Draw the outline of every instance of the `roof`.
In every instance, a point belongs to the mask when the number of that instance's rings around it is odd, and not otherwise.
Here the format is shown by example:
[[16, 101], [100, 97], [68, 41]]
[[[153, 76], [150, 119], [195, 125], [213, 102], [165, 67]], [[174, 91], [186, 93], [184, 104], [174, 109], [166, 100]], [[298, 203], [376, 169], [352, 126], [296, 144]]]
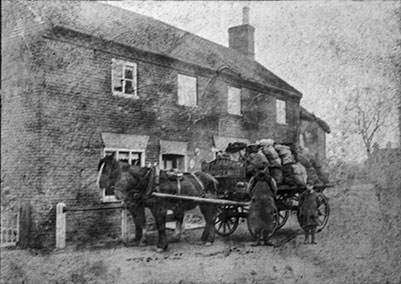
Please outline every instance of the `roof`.
[[329, 125], [323, 120], [317, 117], [312, 113], [311, 113], [305, 109], [306, 108], [301, 107], [300, 115], [300, 119], [302, 120], [311, 121], [311, 122], [315, 121], [326, 133], [330, 133], [331, 131]]
[[54, 26], [60, 26], [111, 41], [170, 57], [214, 70], [228, 69], [235, 73], [240, 74], [243, 79], [261, 84], [269, 87], [278, 88], [301, 97], [301, 93], [256, 61], [232, 49], [210, 41], [152, 18], [117, 7], [94, 1], [58, 1], [54, 4], [40, 1], [29, 1], [30, 5], [35, 5], [42, 10], [41, 16], [45, 18]]

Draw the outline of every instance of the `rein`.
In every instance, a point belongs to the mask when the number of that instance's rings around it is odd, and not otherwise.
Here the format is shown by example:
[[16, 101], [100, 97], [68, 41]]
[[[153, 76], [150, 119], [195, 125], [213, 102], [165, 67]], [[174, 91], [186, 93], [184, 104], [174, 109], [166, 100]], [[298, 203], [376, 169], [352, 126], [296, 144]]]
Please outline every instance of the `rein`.
[[201, 189], [201, 195], [199, 196], [204, 197], [206, 194], [205, 187], [203, 183], [194, 173], [190, 173], [191, 175], [199, 185]]
[[[149, 169], [142, 180], [130, 191], [133, 195], [134, 199], [135, 197], [135, 196], [140, 194], [141, 192], [142, 191], [138, 190], [143, 184], [143, 182], [146, 182], [146, 178], [152, 173], [153, 173], [153, 168], [149, 168]], [[151, 195], [152, 191], [153, 183], [152, 184], [153, 177], [150, 177], [149, 181], [147, 185], [147, 188], [144, 195], [141, 199], [142, 200]]]
[[103, 172], [104, 164], [105, 166], [104, 161], [101, 165], [100, 170], [99, 168], [99, 172], [98, 174], [96, 183], [97, 187], [100, 187], [100, 179]]

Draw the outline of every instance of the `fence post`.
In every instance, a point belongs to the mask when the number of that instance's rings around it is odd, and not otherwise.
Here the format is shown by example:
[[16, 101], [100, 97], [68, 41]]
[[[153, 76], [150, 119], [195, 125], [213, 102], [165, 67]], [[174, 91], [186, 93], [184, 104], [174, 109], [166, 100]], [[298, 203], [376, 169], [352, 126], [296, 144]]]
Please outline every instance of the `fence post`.
[[18, 238], [19, 246], [23, 249], [24, 249], [28, 247], [30, 243], [31, 217], [31, 205], [29, 201], [22, 201], [19, 210], [19, 214], [18, 227], [19, 231], [18, 232], [19, 236]]
[[66, 214], [64, 211], [66, 204], [62, 202], [61, 202], [57, 204], [56, 213], [57, 213], [56, 218], [56, 248], [62, 249], [66, 247]]
[[122, 240], [124, 244], [127, 244], [128, 242], [128, 227], [127, 220], [128, 222], [127, 213], [127, 209], [125, 205], [122, 205], [121, 212], [121, 228]]

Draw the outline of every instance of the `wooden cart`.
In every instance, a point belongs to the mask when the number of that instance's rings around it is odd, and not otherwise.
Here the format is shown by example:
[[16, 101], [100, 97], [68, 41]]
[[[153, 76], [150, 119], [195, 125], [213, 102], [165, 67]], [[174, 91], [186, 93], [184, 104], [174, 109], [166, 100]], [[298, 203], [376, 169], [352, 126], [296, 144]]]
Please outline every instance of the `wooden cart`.
[[[215, 224], [216, 233], [223, 236], [227, 236], [233, 233], [237, 228], [241, 219], [247, 219], [249, 210], [250, 197], [246, 191], [246, 186], [247, 182], [245, 176], [245, 168], [242, 163], [233, 161], [226, 159], [218, 159], [208, 163], [204, 162], [202, 165], [202, 171], [206, 172], [214, 176], [219, 181], [217, 202], [221, 202]], [[276, 231], [284, 226], [288, 219], [292, 211], [298, 211], [298, 196], [307, 188], [303, 187], [280, 185], [278, 189], [276, 201], [276, 206], [278, 210], [275, 220]], [[322, 193], [325, 189], [332, 186], [330, 183], [325, 185], [315, 186], [315, 190], [321, 193], [322, 202], [319, 208], [319, 214], [320, 224], [317, 231], [321, 231], [327, 224], [330, 212], [330, 210], [327, 197]], [[254, 231], [251, 225], [248, 223], [249, 232], [254, 236]]]

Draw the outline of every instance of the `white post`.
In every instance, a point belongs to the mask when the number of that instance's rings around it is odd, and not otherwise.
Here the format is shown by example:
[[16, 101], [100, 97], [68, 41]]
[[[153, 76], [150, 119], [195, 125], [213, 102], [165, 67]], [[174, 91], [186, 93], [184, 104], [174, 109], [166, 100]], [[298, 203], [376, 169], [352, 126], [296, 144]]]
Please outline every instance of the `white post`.
[[18, 202], [17, 219], [16, 233], [17, 232], [16, 242], [19, 244], [20, 240], [20, 218], [21, 208], [21, 204], [22, 203]]
[[128, 242], [128, 227], [127, 220], [128, 222], [127, 214], [127, 210], [125, 205], [123, 205], [121, 209], [121, 228], [122, 240], [124, 244], [127, 244]]
[[64, 211], [66, 204], [61, 202], [57, 204], [56, 213], [57, 211], [56, 220], [56, 248], [62, 249], [66, 247], [66, 214]]

